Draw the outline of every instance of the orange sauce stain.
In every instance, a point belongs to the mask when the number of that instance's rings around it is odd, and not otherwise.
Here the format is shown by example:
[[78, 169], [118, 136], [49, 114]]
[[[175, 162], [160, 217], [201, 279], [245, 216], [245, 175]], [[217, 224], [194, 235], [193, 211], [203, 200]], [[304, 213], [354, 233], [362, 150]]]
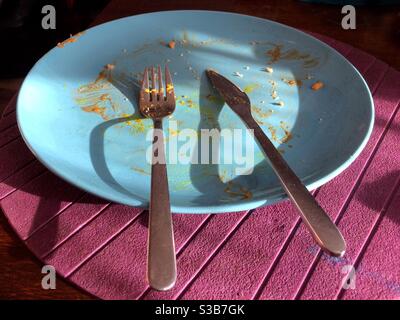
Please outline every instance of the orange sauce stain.
[[233, 197], [239, 197], [242, 199], [240, 200], [250, 199], [253, 197], [252, 192], [248, 190], [242, 186], [235, 185], [232, 181], [230, 181], [227, 183], [227, 187], [225, 188], [224, 192]]
[[105, 114], [106, 110], [106, 108], [105, 107], [101, 107], [95, 104], [96, 105], [85, 106], [87, 107], [81, 107], [82, 110], [89, 113], [93, 113], [97, 114], [103, 118], [105, 120], [109, 120], [109, 117]]
[[67, 44], [76, 42], [80, 36], [81, 36], [85, 33], [83, 32], [79, 32], [81, 33], [78, 33], [63, 41], [58, 43], [57, 46], [57, 47], [61, 48], [64, 48]]
[[284, 131], [284, 135], [281, 139], [281, 143], [286, 143], [292, 139], [293, 137], [291, 133], [288, 129], [286, 125], [282, 122], [281, 121], [280, 128]]
[[178, 104], [182, 106], [186, 106], [191, 109], [198, 109], [199, 107], [200, 106], [187, 96], [182, 96], [182, 98], [178, 100], [177, 99]]
[[273, 110], [264, 111], [262, 108], [252, 105], [251, 107], [251, 111], [256, 115], [261, 118], [267, 118], [271, 116], [273, 112]]
[[174, 49], [176, 45], [176, 42], [172, 40], [172, 41], [169, 42], [168, 45], [169, 48]]
[[178, 130], [168, 129], [169, 136], [174, 137], [172, 136], [176, 136], [180, 133], [179, 132]]
[[275, 63], [281, 60], [294, 61], [292, 60], [303, 61], [303, 67], [308, 68], [316, 67], [319, 63], [319, 59], [310, 55], [310, 54], [301, 52], [296, 49], [290, 49], [286, 51], [283, 50], [283, 45], [278, 45], [274, 44], [272, 48], [265, 53], [270, 59], [268, 63], [271, 64]]
[[89, 83], [81, 86], [78, 89], [78, 93], [83, 94], [85, 94], [97, 92], [101, 90], [108, 89], [110, 88], [110, 82], [112, 79], [112, 68], [109, 67], [109, 65], [106, 65], [99, 73], [95, 80], [95, 81]]
[[110, 83], [112, 76], [112, 71], [116, 66], [113, 64], [107, 64], [99, 73], [95, 80], [91, 82], [81, 86], [77, 90], [77, 95], [75, 98], [76, 103], [80, 106], [83, 111], [97, 114], [102, 117], [103, 120], [108, 120], [120, 116], [116, 114], [118, 107], [113, 101], [110, 89], [112, 88]]
[[281, 59], [282, 54], [282, 50], [281, 52], [283, 46], [281, 45], [275, 45], [275, 47], [269, 50], [268, 50], [266, 54], [270, 57], [270, 59], [269, 63], [271, 64], [276, 62]]
[[311, 87], [312, 90], [316, 91], [322, 89], [324, 87], [324, 83], [320, 81], [318, 81], [314, 83]]

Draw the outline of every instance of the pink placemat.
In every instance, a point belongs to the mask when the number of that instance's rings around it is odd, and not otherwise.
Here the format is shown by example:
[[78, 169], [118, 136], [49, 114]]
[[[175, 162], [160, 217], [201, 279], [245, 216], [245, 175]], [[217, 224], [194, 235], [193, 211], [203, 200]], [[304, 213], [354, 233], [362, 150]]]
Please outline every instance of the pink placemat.
[[[79, 190], [52, 174], [37, 161], [25, 145], [19, 133], [16, 123], [14, 102], [10, 103], [0, 123], [0, 204], [8, 220], [18, 235], [43, 263], [53, 265], [59, 274], [91, 294], [104, 299], [400, 299], [400, 156], [398, 144], [400, 137], [400, 73], [370, 55], [337, 41], [318, 35], [318, 37], [346, 56], [364, 76], [373, 94], [376, 111], [375, 125], [371, 138], [363, 152], [351, 166], [336, 178], [313, 193], [317, 199], [339, 225], [348, 244], [348, 250], [344, 258], [331, 258], [321, 252], [305, 229], [292, 205], [288, 201], [247, 212], [218, 215], [175, 215], [174, 219], [178, 272], [178, 280], [175, 289], [163, 293], [150, 290], [145, 281], [146, 267], [147, 211], [111, 203]], [[353, 279], [354, 289], [343, 289], [342, 284], [347, 266], [354, 266], [356, 273]]]

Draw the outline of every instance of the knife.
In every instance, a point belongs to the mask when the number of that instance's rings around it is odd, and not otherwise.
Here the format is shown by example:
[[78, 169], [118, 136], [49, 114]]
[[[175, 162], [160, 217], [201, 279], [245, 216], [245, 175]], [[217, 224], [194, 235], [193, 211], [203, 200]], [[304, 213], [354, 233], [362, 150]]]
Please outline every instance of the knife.
[[254, 119], [251, 113], [251, 105], [247, 94], [229, 80], [213, 70], [207, 70], [206, 73], [213, 86], [219, 93], [232, 110], [239, 116], [249, 129], [254, 130], [254, 136], [263, 150], [271, 166], [278, 177], [284, 189], [288, 196], [297, 208], [302, 219], [316, 242], [323, 250], [332, 255], [340, 257], [344, 255], [346, 248], [346, 244], [339, 230], [326, 213], [320, 206], [287, 163], [279, 152]]

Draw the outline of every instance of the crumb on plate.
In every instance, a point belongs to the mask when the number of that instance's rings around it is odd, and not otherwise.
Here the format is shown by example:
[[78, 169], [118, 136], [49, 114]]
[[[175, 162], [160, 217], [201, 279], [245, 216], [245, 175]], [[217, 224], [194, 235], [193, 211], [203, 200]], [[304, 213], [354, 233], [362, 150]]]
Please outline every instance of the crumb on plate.
[[318, 81], [314, 83], [311, 87], [311, 89], [315, 91], [319, 90], [324, 87], [324, 83], [320, 81]]
[[115, 64], [107, 64], [105, 67], [106, 70], [113, 70], [115, 68]]
[[267, 67], [266, 66], [265, 71], [269, 73], [273, 73], [273, 68], [271, 67]]
[[176, 44], [177, 43], [173, 40], [169, 42], [168, 45], [169, 48], [174, 49]]
[[297, 79], [290, 79], [282, 78], [283, 83], [284, 82], [290, 86], [298, 86], [298, 87], [302, 86], [302, 81]]

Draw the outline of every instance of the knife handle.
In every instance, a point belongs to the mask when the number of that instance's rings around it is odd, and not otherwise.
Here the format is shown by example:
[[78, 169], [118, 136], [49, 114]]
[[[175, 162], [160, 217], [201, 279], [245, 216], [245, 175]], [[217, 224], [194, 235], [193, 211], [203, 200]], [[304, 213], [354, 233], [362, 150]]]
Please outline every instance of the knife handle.
[[325, 211], [321, 208], [317, 202], [297, 176], [289, 166], [282, 156], [262, 130], [256, 121], [251, 117], [247, 117], [246, 122], [249, 128], [254, 129], [254, 135], [261, 146], [271, 165], [278, 177], [286, 193], [296, 206], [300, 213], [301, 218], [311, 233], [316, 242], [320, 245], [323, 250], [334, 256], [343, 256], [345, 252], [346, 246], [344, 239], [336, 225], [332, 221]]

